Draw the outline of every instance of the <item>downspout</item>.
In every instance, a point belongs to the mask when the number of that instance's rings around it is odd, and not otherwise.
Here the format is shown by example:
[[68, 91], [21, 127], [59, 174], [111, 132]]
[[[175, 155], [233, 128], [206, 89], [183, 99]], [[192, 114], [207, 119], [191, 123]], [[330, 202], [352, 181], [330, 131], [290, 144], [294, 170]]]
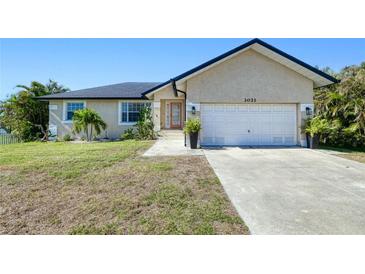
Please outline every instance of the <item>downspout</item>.
[[[187, 110], [186, 105], [187, 107], [186, 102], [186, 92], [181, 90], [178, 90], [176, 86], [176, 81], [173, 79], [169, 80], [171, 81], [172, 86], [175, 96], [178, 97], [178, 92], [183, 93], [184, 95], [184, 123], [185, 125], [186, 117], [186, 112]], [[184, 146], [186, 146], [186, 135], [184, 132]]]

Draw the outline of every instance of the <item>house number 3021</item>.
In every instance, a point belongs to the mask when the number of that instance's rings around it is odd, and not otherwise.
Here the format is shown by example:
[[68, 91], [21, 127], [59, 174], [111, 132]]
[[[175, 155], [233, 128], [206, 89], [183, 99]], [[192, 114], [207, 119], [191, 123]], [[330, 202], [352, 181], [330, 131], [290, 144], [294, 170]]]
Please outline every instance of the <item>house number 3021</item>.
[[256, 102], [256, 98], [245, 98], [242, 100], [246, 103], [255, 103]]

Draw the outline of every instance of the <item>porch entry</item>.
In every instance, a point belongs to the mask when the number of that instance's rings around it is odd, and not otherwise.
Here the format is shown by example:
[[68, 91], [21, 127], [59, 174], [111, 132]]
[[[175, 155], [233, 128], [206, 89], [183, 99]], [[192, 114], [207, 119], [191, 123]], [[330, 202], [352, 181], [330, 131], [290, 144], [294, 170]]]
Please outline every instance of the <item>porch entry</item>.
[[167, 103], [166, 101], [165, 116], [165, 128], [170, 129], [168, 128], [175, 129], [181, 129], [182, 127], [182, 102], [178, 102], [168, 101]]

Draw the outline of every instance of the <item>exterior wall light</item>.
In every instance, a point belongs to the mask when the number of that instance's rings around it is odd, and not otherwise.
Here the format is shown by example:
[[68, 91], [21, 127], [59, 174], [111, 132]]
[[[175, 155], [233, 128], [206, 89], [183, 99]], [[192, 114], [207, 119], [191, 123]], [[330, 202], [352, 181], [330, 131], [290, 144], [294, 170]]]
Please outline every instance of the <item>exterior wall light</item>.
[[196, 107], [194, 106], [192, 106], [192, 114], [195, 115], [196, 113]]
[[312, 109], [310, 107], [306, 107], [306, 115], [308, 116], [312, 115]]

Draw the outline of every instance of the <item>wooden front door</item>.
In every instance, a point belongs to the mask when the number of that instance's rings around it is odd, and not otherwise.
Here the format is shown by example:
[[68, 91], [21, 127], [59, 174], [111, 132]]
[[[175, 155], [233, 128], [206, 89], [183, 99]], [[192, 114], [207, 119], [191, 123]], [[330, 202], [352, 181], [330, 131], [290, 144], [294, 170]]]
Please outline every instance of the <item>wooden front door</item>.
[[171, 108], [170, 113], [171, 128], [181, 128], [181, 109], [182, 104], [179, 102], [171, 102], [170, 105]]

